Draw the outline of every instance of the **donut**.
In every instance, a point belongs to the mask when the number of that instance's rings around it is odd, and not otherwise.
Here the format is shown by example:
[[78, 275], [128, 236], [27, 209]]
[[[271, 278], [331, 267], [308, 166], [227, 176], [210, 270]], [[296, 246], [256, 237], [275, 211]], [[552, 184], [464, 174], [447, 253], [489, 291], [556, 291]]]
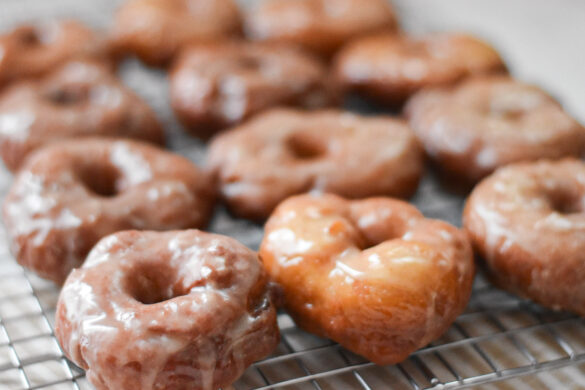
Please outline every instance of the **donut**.
[[257, 254], [231, 238], [194, 230], [165, 232], [139, 231], [124, 231], [103, 238], [90, 253], [84, 265], [71, 273], [62, 289], [57, 305], [55, 334], [67, 357], [86, 371], [87, 377], [97, 390], [128, 390], [137, 389], [176, 390], [199, 389], [212, 390], [229, 385], [252, 363], [270, 353], [279, 343], [279, 333], [276, 321], [276, 311], [271, 299], [271, 289]]
[[10, 82], [25, 78], [35, 78], [44, 75], [63, 62], [76, 58], [86, 58], [99, 59], [107, 62], [107, 49], [104, 40], [98, 38], [90, 29], [76, 21], [65, 20], [61, 21], [50, 21], [34, 25], [28, 24], [20, 26], [0, 37], [0, 87], [4, 86]]
[[324, 58], [330, 57], [345, 43], [354, 37], [383, 31], [395, 32], [398, 27], [394, 11], [387, 0], [264, 0], [256, 7], [252, 7], [244, 18], [246, 34], [252, 39], [275, 42], [282, 42], [299, 45]]
[[290, 47], [255, 43], [231, 42], [230, 43], [190, 47], [183, 52], [175, 64], [170, 76], [171, 105], [180, 120], [193, 134], [206, 139], [217, 130], [237, 124], [262, 110], [279, 105], [296, 106], [315, 108], [336, 104], [340, 100], [325, 66], [313, 57]]
[[240, 12], [234, 0], [129, 0], [121, 6], [116, 15], [110, 38], [113, 49], [118, 55], [125, 54], [133, 54], [149, 65], [162, 66], [168, 65], [179, 49], [189, 42], [203, 42], [220, 40], [235, 35], [240, 35], [242, 30]]
[[347, 91], [362, 94], [387, 106], [395, 107], [401, 105], [411, 95], [422, 88], [453, 83], [468, 76], [493, 73], [503, 73], [506, 68], [498, 53], [486, 43], [474, 37], [459, 33], [438, 33], [416, 37], [382, 34], [355, 40], [340, 51], [334, 62], [334, 72], [341, 87]]
[[106, 65], [86, 60], [74, 60], [64, 64], [40, 80], [31, 80], [15, 83], [6, 89], [0, 96], [0, 154], [7, 168], [12, 171], [18, 169], [29, 154], [36, 149], [44, 145], [72, 137], [102, 136], [134, 138], [159, 144], [164, 144], [164, 133], [155, 115], [149, 106], [119, 81]]
[[290, 109], [275, 109], [257, 116], [245, 124], [221, 134], [211, 142], [208, 155], [208, 166], [217, 179], [220, 193], [233, 213], [238, 216], [258, 220], [265, 219], [280, 202], [289, 196], [311, 191], [335, 193], [350, 198], [360, 198], [377, 195], [408, 197], [416, 190], [424, 166], [422, 149], [409, 127], [401, 120], [384, 117], [365, 117], [337, 110], [303, 112]]
[[19, 263], [43, 277], [61, 284], [72, 269], [81, 265], [92, 246], [102, 237], [121, 230], [136, 229], [168, 230], [204, 226], [211, 214], [214, 201], [213, 183], [207, 174], [202, 172], [187, 159], [142, 142], [91, 138], [84, 138], [52, 144], [33, 153], [16, 176], [4, 203], [3, 212], [8, 239], [12, 252]]
[[559, 103], [538, 87], [504, 76], [487, 76], [467, 80], [457, 85], [449, 87], [439, 87], [419, 92], [408, 103], [405, 111], [410, 123], [428, 153], [445, 172], [469, 182], [475, 182], [491, 173], [497, 168], [514, 162], [544, 158], [554, 159], [566, 156], [579, 156], [585, 152], [585, 128], [565, 112]]
[[501, 288], [555, 310], [567, 310], [585, 317], [585, 163], [573, 158], [552, 161], [548, 160], [518, 163], [501, 168], [485, 179], [475, 188], [467, 201], [464, 212], [464, 227], [468, 232], [475, 250], [484, 261], [489, 277]]
[[413, 352], [441, 336], [465, 307], [470, 297], [474, 273], [474, 260], [470, 243], [464, 232], [442, 221], [427, 219], [414, 207], [405, 202], [384, 197], [350, 201], [331, 194], [314, 195], [306, 194], [289, 198], [279, 205], [267, 222], [259, 254], [270, 277], [281, 286], [284, 297], [284, 306], [297, 325], [309, 332], [332, 339], [351, 351], [379, 365], [394, 364], [405, 359]]

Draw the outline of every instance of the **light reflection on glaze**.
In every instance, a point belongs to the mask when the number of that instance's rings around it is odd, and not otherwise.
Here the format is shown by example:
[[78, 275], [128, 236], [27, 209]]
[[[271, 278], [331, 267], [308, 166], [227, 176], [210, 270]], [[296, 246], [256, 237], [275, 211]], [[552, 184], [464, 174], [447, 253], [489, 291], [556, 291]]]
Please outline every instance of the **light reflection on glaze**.
[[426, 89], [412, 98], [405, 109], [409, 121], [428, 153], [447, 171], [473, 181], [477, 181], [501, 166], [516, 162], [568, 156], [580, 156], [585, 150], [585, 128], [564, 111], [560, 104], [540, 88], [513, 79], [507, 76], [488, 76], [465, 81], [456, 85]]
[[264, 45], [256, 43], [229, 42], [210, 46], [195, 46], [184, 50], [174, 66], [170, 76], [170, 90], [172, 106], [182, 122], [196, 134], [204, 136], [217, 130], [237, 124], [259, 112], [277, 106], [296, 106], [314, 109], [329, 106], [338, 102], [338, 92], [327, 75], [327, 70], [320, 62], [293, 47]]
[[567, 158], [556, 162], [546, 161], [517, 164], [500, 169], [486, 179], [474, 190], [467, 203], [464, 215], [464, 226], [468, 230], [477, 250], [486, 262], [494, 280], [503, 288], [534, 300], [548, 307], [573, 311], [585, 316], [585, 264], [583, 255], [585, 251], [585, 183], [582, 179], [585, 174], [585, 164], [579, 160]]
[[74, 137], [102, 136], [140, 139], [154, 143], [164, 143], [164, 134], [153, 112], [144, 101], [122, 84], [106, 64], [84, 60], [75, 60], [63, 64], [39, 80], [30, 80], [17, 83], [0, 96], [0, 145], [3, 151], [2, 156], [8, 168], [14, 171], [24, 162], [26, 156], [35, 150], [47, 144]]
[[[236, 379], [249, 364], [269, 353], [279, 341], [275, 310], [271, 302], [265, 274], [255, 253], [229, 238], [191, 230], [162, 233], [129, 231], [107, 237], [95, 246], [83, 268], [73, 271], [62, 290], [57, 307], [56, 335], [67, 356], [87, 371], [88, 378], [98, 390], [169, 389], [189, 387], [205, 390], [210, 390], [227, 385]], [[137, 300], [141, 277], [156, 278], [155, 284], [142, 286], [151, 289], [159, 288], [164, 300], [157, 303], [143, 304]], [[262, 303], [260, 307], [249, 306], [249, 300]], [[174, 379], [164, 375], [177, 375]]]
[[442, 334], [465, 306], [470, 295], [474, 269], [471, 247], [465, 234], [452, 226], [440, 221], [426, 219], [413, 207], [404, 202], [387, 198], [372, 198], [353, 202], [330, 194], [293, 196], [281, 204], [267, 222], [260, 253], [269, 274], [283, 287], [286, 307], [299, 326], [311, 332], [333, 339], [349, 349], [379, 364], [395, 363]]
[[[209, 177], [198, 169], [188, 160], [153, 147], [135, 142], [86, 139], [65, 142], [50, 146], [34, 156], [16, 177], [4, 205], [4, 217], [12, 252], [21, 264], [43, 276], [61, 284], [70, 270], [80, 265], [91, 248], [100, 238], [114, 232], [131, 228], [165, 230], [203, 226], [209, 217], [214, 199], [213, 189]], [[93, 192], [88, 183], [100, 177], [100, 173], [114, 170], [112, 187], [117, 191], [111, 196], [103, 196]]]
[[[262, 218], [268, 216], [277, 204], [289, 196], [312, 191], [321, 192], [331, 192], [354, 198], [381, 195], [408, 196], [415, 190], [422, 170], [423, 162], [422, 149], [413, 133], [402, 121], [379, 117], [365, 117], [336, 110], [325, 110], [308, 113], [290, 109], [276, 109], [263, 114], [231, 131], [218, 136], [211, 144], [208, 156], [209, 166], [218, 176], [223, 196], [236, 214], [250, 218]], [[308, 157], [299, 156], [295, 148], [309, 150]]]

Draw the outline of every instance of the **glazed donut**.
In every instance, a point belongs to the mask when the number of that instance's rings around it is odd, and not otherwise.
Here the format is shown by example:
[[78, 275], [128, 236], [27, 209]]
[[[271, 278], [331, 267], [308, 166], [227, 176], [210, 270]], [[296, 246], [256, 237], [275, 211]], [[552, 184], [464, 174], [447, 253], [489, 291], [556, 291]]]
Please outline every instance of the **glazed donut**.
[[491, 76], [467, 80], [455, 86], [430, 89], [419, 92], [407, 103], [405, 113], [427, 152], [445, 172], [472, 182], [477, 181], [494, 171], [497, 167], [524, 160], [536, 160], [542, 158], [559, 158], [565, 156], [579, 156], [585, 152], [585, 128], [567, 114], [559, 103], [538, 87], [520, 82], [506, 76]]
[[28, 154], [41, 146], [70, 137], [104, 136], [140, 139], [159, 144], [164, 144], [164, 134], [153, 111], [135, 94], [123, 85], [111, 72], [108, 66], [94, 62], [76, 60], [66, 63], [39, 81], [25, 81], [11, 85], [0, 97], [0, 154], [7, 168], [12, 171], [20, 167]]
[[267, 355], [277, 346], [279, 339], [275, 308], [271, 300], [271, 290], [257, 254], [231, 238], [194, 230], [164, 232], [149, 232], [127, 231], [111, 235], [101, 240], [90, 253], [82, 268], [74, 270], [68, 278], [61, 292], [57, 306], [55, 334], [68, 358], [86, 370], [89, 381], [99, 390], [171, 390], [192, 389], [213, 390], [230, 384], [253, 362]]
[[207, 139], [214, 131], [236, 124], [265, 109], [279, 105], [298, 106], [309, 108], [317, 108], [336, 104], [340, 100], [325, 66], [315, 59], [290, 47], [262, 44], [229, 42], [231, 43], [191, 47], [183, 52], [174, 67], [170, 77], [171, 105], [182, 123], [194, 134]]
[[251, 39], [278, 42], [282, 42], [299, 45], [323, 57], [329, 57], [346, 42], [357, 36], [383, 31], [394, 32], [398, 27], [395, 14], [388, 0], [265, 0], [247, 13], [245, 20], [245, 28], [248, 35]]
[[442, 33], [417, 37], [401, 36], [388, 34], [368, 37], [352, 42], [340, 52], [335, 61], [334, 70], [337, 80], [345, 90], [358, 92], [388, 106], [396, 106], [401, 104], [415, 92], [422, 88], [453, 83], [467, 76], [491, 73], [501, 73], [505, 71], [505, 66], [497, 52], [486, 43], [471, 36], [458, 33]]
[[423, 168], [423, 155], [422, 150], [413, 133], [403, 121], [384, 117], [364, 117], [336, 110], [317, 111], [312, 113], [281, 109], [277, 109], [259, 115], [243, 125], [220, 135], [211, 144], [208, 155], [209, 166], [218, 179], [220, 191], [232, 212], [239, 216], [258, 220], [266, 218], [281, 201], [290, 196], [310, 191], [330, 192], [352, 198], [360, 198], [377, 195], [408, 197], [416, 190]]
[[467, 202], [464, 213], [464, 225], [470, 236], [475, 249], [485, 262], [490, 278], [502, 288], [556, 310], [565, 309], [585, 317], [585, 163], [576, 159], [569, 158], [561, 160], [519, 163], [501, 168], [483, 181], [475, 188]]
[[474, 261], [470, 243], [464, 232], [442, 221], [427, 219], [414, 207], [405, 202], [386, 198], [371, 198], [354, 202], [332, 195], [326, 194], [321, 196], [305, 195], [292, 197], [280, 204], [267, 222], [260, 250], [260, 256], [271, 278], [282, 287], [285, 308], [299, 326], [307, 331], [330, 339], [380, 365], [393, 364], [404, 360], [408, 355], [442, 335], [465, 307], [470, 297], [474, 271]]
[[61, 284], [70, 271], [81, 264], [92, 246], [102, 237], [121, 230], [136, 229], [168, 230], [204, 226], [210, 216], [214, 200], [213, 184], [209, 177], [185, 158], [140, 142], [85, 138], [77, 140], [69, 140], [50, 145], [33, 153], [16, 176], [4, 203], [4, 221], [12, 252], [19, 263], [44, 277]]
[[42, 76], [65, 61], [75, 58], [89, 58], [107, 61], [107, 49], [104, 41], [96, 37], [94, 33], [86, 27], [78, 22], [65, 20], [47, 22], [36, 25], [23, 25], [0, 37], [0, 88], [12, 81], [24, 78], [30, 78]]
[[240, 35], [242, 30], [239, 10], [234, 0], [129, 0], [118, 10], [111, 35], [111, 42], [115, 53], [122, 54], [130, 53], [137, 56], [143, 61], [151, 65], [167, 65], [182, 46], [190, 42], [213, 41], [236, 35]]

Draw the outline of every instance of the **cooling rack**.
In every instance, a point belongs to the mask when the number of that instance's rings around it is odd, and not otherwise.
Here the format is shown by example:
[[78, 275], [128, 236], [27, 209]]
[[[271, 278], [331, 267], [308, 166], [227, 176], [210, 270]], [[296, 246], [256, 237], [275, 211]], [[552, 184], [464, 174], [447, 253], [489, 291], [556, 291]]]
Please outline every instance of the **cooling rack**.
[[[239, 381], [233, 385], [234, 389], [405, 389], [444, 389], [474, 387], [507, 389], [512, 388], [585, 388], [585, 320], [568, 314], [548, 311], [534, 304], [514, 297], [491, 286], [480, 273], [474, 285], [474, 292], [468, 308], [444, 336], [396, 366], [379, 367], [329, 341], [308, 334], [297, 328], [287, 314], [279, 313], [278, 320], [282, 333], [282, 341], [274, 354], [250, 367]], [[82, 370], [66, 360], [53, 335], [54, 312], [59, 291], [57, 287], [25, 271], [14, 261], [7, 248], [4, 229], [0, 226], [0, 389], [92, 389]], [[70, 0], [0, 0], [0, 31], [22, 21], [53, 17], [75, 17], [97, 28], [106, 26], [119, 0], [86, 1]], [[120, 73], [125, 82], [139, 93], [154, 107], [169, 133], [168, 142], [170, 148], [201, 164], [205, 156], [204, 145], [184, 135], [169, 110], [165, 76], [161, 72], [145, 68], [131, 60], [122, 66]], [[427, 174], [413, 200], [425, 215], [459, 224], [463, 200], [461, 196], [447, 193], [432, 174]], [[212, 231], [233, 236], [252, 248], [258, 247], [262, 234], [261, 227], [243, 220], [232, 219], [224, 210], [219, 210], [210, 227]], [[3, 169], [0, 173], [0, 195], [4, 197], [11, 180], [10, 175]], [[373, 111], [360, 101], [352, 101], [347, 104], [356, 111]]]

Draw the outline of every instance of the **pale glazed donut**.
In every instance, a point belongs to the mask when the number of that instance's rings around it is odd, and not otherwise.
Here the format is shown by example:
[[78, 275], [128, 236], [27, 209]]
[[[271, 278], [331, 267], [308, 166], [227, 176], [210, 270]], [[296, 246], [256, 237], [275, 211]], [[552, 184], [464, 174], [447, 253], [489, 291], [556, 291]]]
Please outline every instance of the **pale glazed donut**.
[[130, 231], [117, 233], [102, 239], [90, 253], [83, 267], [73, 271], [62, 289], [57, 306], [55, 334], [68, 358], [86, 370], [89, 381], [99, 390], [214, 390], [230, 384], [253, 362], [269, 354], [279, 342], [279, 333], [267, 278], [256, 253], [231, 238], [192, 230], [159, 233]]
[[115, 52], [122, 54], [130, 53], [136, 55], [143, 61], [151, 65], [167, 65], [183, 45], [193, 42], [201, 42], [214, 41], [241, 34], [241, 20], [239, 10], [234, 0], [129, 0], [118, 10], [113, 28], [111, 41]]
[[476, 251], [485, 261], [489, 273], [493, 281], [502, 288], [557, 310], [564, 309], [585, 316], [585, 163], [576, 159], [564, 159], [557, 161], [542, 161], [530, 163], [520, 163], [501, 168], [481, 182], [473, 191], [467, 202], [464, 213], [464, 226], [469, 233]]
[[245, 20], [245, 28], [248, 35], [251, 39], [296, 44], [324, 57], [329, 57], [346, 42], [355, 37], [382, 31], [394, 32], [398, 28], [395, 14], [388, 0], [264, 0], [258, 6], [251, 9], [247, 14]]
[[209, 177], [185, 158], [140, 142], [85, 138], [52, 144], [33, 153], [16, 176], [4, 204], [4, 220], [12, 252], [19, 263], [46, 278], [61, 284], [73, 268], [80, 266], [92, 246], [102, 237], [121, 230], [134, 229], [168, 230], [204, 226], [211, 214], [214, 201], [214, 186]]
[[564, 111], [560, 104], [538, 87], [521, 82], [505, 76], [493, 76], [471, 79], [455, 86], [424, 90], [415, 95], [409, 102], [405, 111], [410, 123], [428, 153], [444, 171], [473, 183], [494, 171], [497, 167], [520, 161], [583, 155], [585, 151], [585, 128]]
[[0, 96], [0, 153], [7, 168], [12, 171], [19, 168], [29, 153], [46, 144], [73, 137], [104, 136], [140, 139], [159, 144], [164, 143], [164, 133], [154, 113], [147, 104], [119, 81], [106, 64], [81, 60], [74, 60], [64, 64], [40, 80], [32, 80], [15, 83], [6, 89]]
[[277, 204], [289, 196], [310, 191], [330, 192], [352, 198], [360, 198], [377, 195], [408, 197], [416, 190], [423, 168], [423, 155], [422, 150], [413, 133], [403, 121], [384, 117], [365, 117], [350, 113], [336, 110], [305, 112], [281, 109], [276, 109], [257, 116], [241, 126], [219, 135], [211, 144], [208, 155], [209, 168], [218, 176], [220, 192], [235, 215], [256, 219], [265, 219]]
[[334, 71], [339, 82], [344, 89], [361, 93], [385, 105], [392, 106], [400, 105], [411, 95], [422, 88], [450, 84], [471, 75], [505, 72], [505, 66], [497, 52], [486, 43], [474, 37], [459, 33], [436, 33], [417, 37], [386, 34], [368, 37], [351, 42], [336, 57]]
[[183, 51], [174, 65], [170, 77], [171, 105], [181, 121], [193, 134], [206, 139], [217, 130], [237, 124], [255, 114], [268, 108], [278, 106], [297, 106], [305, 108], [318, 108], [337, 104], [340, 100], [339, 96], [326, 67], [318, 60], [303, 52], [287, 46], [240, 42], [230, 42], [221, 44], [191, 46]]
[[104, 41], [99, 39], [93, 32], [79, 22], [65, 20], [63, 21], [52, 21], [34, 25], [23, 25], [0, 37], [0, 87], [15, 80], [42, 76], [63, 62], [76, 58], [89, 58], [107, 61], [107, 49]]
[[271, 278], [281, 285], [284, 295], [285, 307], [299, 326], [308, 331], [330, 339], [378, 364], [384, 365], [400, 362], [410, 354], [442, 335], [465, 307], [471, 294], [474, 266], [471, 246], [464, 232], [444, 222], [424, 218], [420, 212], [406, 202], [385, 198], [373, 198], [355, 201], [349, 201], [333, 195], [303, 195], [290, 198], [279, 205], [266, 224], [264, 237], [260, 250], [260, 256]]

